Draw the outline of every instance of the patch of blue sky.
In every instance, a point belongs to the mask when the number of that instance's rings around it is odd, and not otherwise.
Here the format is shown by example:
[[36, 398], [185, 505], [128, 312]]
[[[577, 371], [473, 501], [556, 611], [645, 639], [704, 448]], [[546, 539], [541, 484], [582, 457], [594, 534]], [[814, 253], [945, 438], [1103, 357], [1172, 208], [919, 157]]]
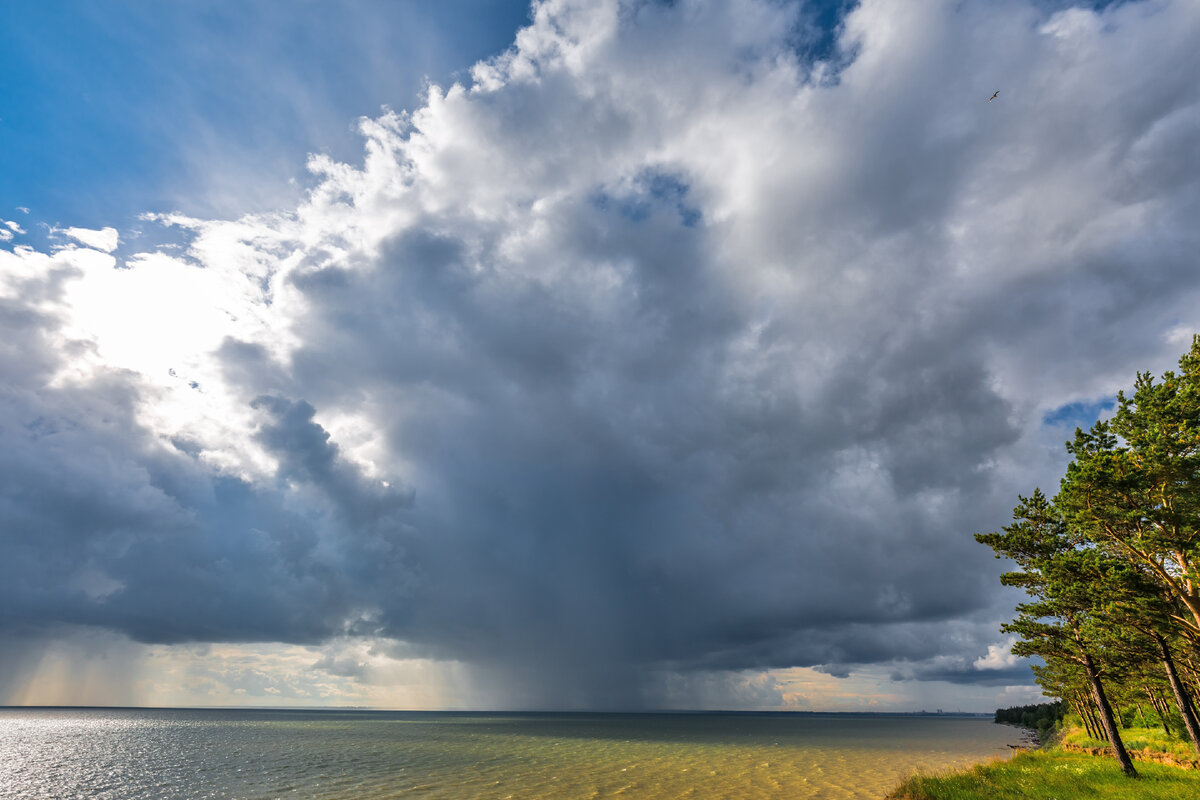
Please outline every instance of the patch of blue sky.
[[1063, 405], [1045, 413], [1042, 420], [1043, 424], [1050, 427], [1063, 427], [1088, 429], [1107, 412], [1112, 410], [1117, 402], [1115, 396], [1094, 401], [1079, 401]]
[[797, 54], [806, 62], [837, 60], [838, 32], [847, 14], [859, 6], [859, 0], [815, 0], [802, 6], [792, 38], [792, 45]]
[[17, 206], [30, 208], [29, 221], [95, 227], [131, 225], [140, 213], [179, 210], [189, 214], [226, 216], [278, 207], [301, 192], [307, 154], [318, 151], [342, 160], [359, 161], [362, 145], [353, 125], [358, 117], [377, 115], [384, 105], [399, 109], [415, 107], [427, 79], [440, 83], [466, 79], [471, 64], [504, 51], [529, 17], [528, 0], [358, 0], [352, 4], [327, 0], [175, 0], [165, 4], [136, 0], [41, 0], [0, 4], [0, 74], [5, 75], [0, 100], [0, 218], [11, 219]]
[[647, 220], [657, 212], [666, 211], [677, 214], [683, 227], [696, 227], [702, 220], [702, 211], [686, 201], [690, 186], [681, 176], [660, 170], [648, 169], [642, 171], [633, 182], [633, 190], [622, 195], [598, 192], [592, 198], [593, 205], [603, 210], [611, 210], [632, 221], [639, 222]]

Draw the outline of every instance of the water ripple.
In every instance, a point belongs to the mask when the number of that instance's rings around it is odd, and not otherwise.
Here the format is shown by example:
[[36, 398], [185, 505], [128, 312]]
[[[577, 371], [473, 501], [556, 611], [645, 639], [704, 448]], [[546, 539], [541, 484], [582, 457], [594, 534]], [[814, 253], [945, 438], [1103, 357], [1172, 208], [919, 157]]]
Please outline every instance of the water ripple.
[[0, 709], [0, 800], [177, 798], [181, 800], [235, 800], [427, 798], [431, 800], [557, 800], [634, 797], [646, 800], [673, 798], [877, 798], [917, 766], [929, 769], [961, 765], [1007, 753], [1016, 729], [979, 719], [808, 715], [615, 715], [551, 714], [477, 715], [424, 713], [94, 709]]

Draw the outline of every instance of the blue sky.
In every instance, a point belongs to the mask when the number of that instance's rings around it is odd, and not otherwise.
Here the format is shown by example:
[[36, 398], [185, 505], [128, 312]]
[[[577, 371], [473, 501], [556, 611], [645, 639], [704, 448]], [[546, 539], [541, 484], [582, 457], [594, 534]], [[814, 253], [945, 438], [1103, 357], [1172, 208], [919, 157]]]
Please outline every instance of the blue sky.
[[1196, 216], [1200, 203], [1200, 9], [1185, 0], [1092, 4], [1027, 0], [815, 4], [777, 0], [547, 0], [537, 3], [5, 3], [0, 15], [0, 373], [0, 703], [271, 704], [481, 708], [989, 709], [1038, 699], [1028, 671], [998, 630], [1018, 598], [998, 585], [996, 561], [970, 534], [1004, 526], [1017, 495], [1055, 487], [1065, 465], [1064, 426], [1090, 423], [1139, 370], [1169, 369], [1200, 327]]
[[1073, 402], [1047, 412], [1043, 419], [1045, 424], [1049, 426], [1063, 426], [1069, 428], [1079, 427], [1086, 430], [1090, 427], [1107, 412], [1111, 411], [1116, 405], [1115, 397], [1088, 402], [1084, 401]]
[[435, 3], [368, 0], [347, 4], [311, 1], [181, 2], [7, 2], [0, 10], [0, 70], [10, 79], [0, 100], [0, 197], [46, 220], [95, 227], [127, 221], [146, 211], [233, 215], [274, 206], [299, 194], [288, 182], [302, 175], [304, 158], [312, 151], [353, 159], [360, 147], [353, 123], [360, 116], [376, 116], [383, 106], [412, 107], [427, 80], [444, 83], [477, 61], [509, 47], [516, 29], [528, 21], [528, 3], [497, 0], [451, 0]]

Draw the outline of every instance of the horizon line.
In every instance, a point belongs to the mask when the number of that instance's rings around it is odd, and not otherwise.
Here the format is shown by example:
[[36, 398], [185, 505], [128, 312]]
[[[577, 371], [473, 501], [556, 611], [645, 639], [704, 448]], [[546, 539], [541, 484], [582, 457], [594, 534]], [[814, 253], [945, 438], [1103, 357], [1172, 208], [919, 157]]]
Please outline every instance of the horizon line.
[[171, 706], [40, 704], [20, 705], [0, 704], [0, 710], [34, 710], [38, 709], [87, 710], [159, 710], [182, 711], [265, 711], [448, 714], [509, 715], [534, 714], [614, 714], [677, 715], [696, 714], [730, 715], [768, 714], [779, 715], [861, 715], [884, 716], [986, 716], [995, 712], [989, 711], [938, 710], [886, 711], [855, 710], [759, 709], [605, 709], [551, 708], [528, 709], [399, 708], [364, 706], [249, 705]]

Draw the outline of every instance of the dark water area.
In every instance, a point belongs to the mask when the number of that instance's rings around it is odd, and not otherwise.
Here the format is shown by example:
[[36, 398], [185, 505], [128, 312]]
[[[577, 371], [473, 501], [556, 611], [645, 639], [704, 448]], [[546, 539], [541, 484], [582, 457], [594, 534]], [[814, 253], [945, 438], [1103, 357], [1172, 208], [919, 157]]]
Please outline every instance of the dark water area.
[[686, 713], [650, 714], [412, 712], [269, 709], [132, 709], [0, 708], [0, 800], [55, 798], [235, 798], [242, 800], [277, 798], [427, 798], [439, 800], [569, 800], [575, 798], [880, 798], [913, 769], [944, 769], [1009, 755], [1021, 731], [977, 717], [781, 713]]

